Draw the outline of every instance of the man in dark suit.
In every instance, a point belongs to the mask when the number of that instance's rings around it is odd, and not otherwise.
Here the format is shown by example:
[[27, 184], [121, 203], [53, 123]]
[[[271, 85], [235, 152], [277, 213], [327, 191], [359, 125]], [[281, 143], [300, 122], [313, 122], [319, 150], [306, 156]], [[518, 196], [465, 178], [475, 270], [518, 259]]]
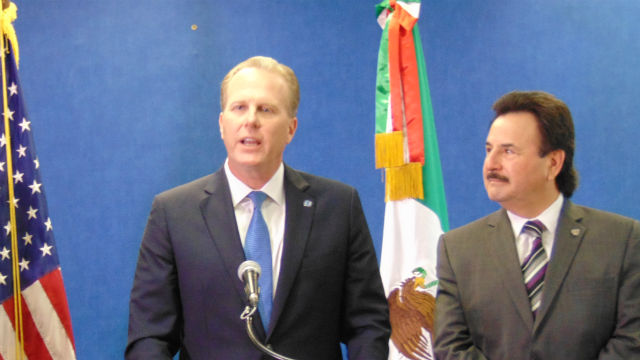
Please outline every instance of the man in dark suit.
[[[300, 94], [294, 71], [270, 58], [255, 57], [240, 63], [228, 73], [221, 86], [220, 132], [229, 156], [222, 169], [210, 175], [160, 194], [155, 198], [140, 249], [139, 258], [130, 301], [129, 337], [125, 357], [127, 359], [168, 359], [179, 351], [181, 359], [266, 359], [247, 337], [245, 322], [239, 317], [248, 302], [236, 269], [249, 255], [248, 249], [255, 214], [253, 198], [248, 198], [258, 189], [266, 198], [257, 208], [268, 229], [267, 242], [270, 242], [270, 264], [264, 264], [260, 281], [268, 279], [271, 296], [262, 296], [256, 321], [253, 322], [258, 338], [276, 352], [295, 359], [341, 359], [340, 342], [347, 346], [350, 359], [387, 359], [390, 326], [388, 321], [388, 309], [377, 265], [377, 260], [357, 191], [351, 186], [297, 171], [283, 164], [283, 150], [293, 137], [297, 127], [296, 113]], [[271, 269], [272, 276], [265, 276], [265, 266]], [[263, 307], [265, 298], [273, 301]]]
[[640, 225], [637, 221], [618, 215], [573, 204], [569, 199], [577, 185], [577, 175], [573, 167], [574, 129], [569, 108], [561, 101], [545, 92], [511, 92], [494, 103], [495, 116], [488, 133], [483, 171], [485, 187], [490, 199], [499, 203], [503, 209], [444, 235], [439, 242], [437, 271], [439, 279], [435, 318], [436, 328], [435, 351], [437, 359], [579, 360], [598, 359], [640, 359]]

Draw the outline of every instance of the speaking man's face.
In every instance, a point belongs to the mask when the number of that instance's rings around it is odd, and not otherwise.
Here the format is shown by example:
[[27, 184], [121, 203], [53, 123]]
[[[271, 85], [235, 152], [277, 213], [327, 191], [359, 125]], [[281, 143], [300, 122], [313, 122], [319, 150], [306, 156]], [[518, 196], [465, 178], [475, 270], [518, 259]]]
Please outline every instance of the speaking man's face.
[[297, 126], [297, 118], [290, 115], [287, 110], [289, 91], [284, 80], [278, 74], [257, 68], [247, 68], [240, 71], [232, 78], [227, 87], [226, 103], [219, 117], [220, 130], [227, 152], [231, 171], [242, 180], [245, 175], [254, 174], [271, 176], [276, 170], [282, 161], [283, 153], [286, 146], [293, 139]]

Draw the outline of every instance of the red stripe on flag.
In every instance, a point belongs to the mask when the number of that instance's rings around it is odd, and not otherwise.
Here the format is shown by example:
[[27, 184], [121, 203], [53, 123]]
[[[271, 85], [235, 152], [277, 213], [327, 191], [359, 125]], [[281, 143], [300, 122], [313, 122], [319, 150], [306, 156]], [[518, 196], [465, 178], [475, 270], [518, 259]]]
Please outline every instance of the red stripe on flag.
[[421, 103], [419, 80], [414, 41], [412, 29], [416, 19], [410, 16], [406, 11], [402, 11], [403, 17], [402, 21], [408, 20], [412, 22], [410, 26], [404, 25], [401, 29], [401, 60], [403, 65], [401, 69], [404, 100], [404, 106], [410, 162], [419, 162], [424, 165], [424, 138]]
[[396, 17], [394, 12], [389, 23], [388, 35], [389, 39], [388, 52], [389, 50], [389, 78], [392, 127], [393, 131], [403, 131], [403, 115], [402, 92], [402, 82], [400, 68], [400, 44], [399, 40], [400, 34], [400, 25], [398, 17]]
[[23, 320], [23, 324], [25, 347], [25, 352], [29, 359], [47, 360], [52, 359], [46, 346], [34, 321], [27, 305], [23, 298], [21, 298], [22, 302]]
[[75, 346], [72, 328], [71, 319], [67, 300], [60, 268], [57, 269], [49, 273], [40, 278], [40, 282], [60, 320], [65, 329], [67, 336], [75, 350]]
[[424, 164], [424, 137], [419, 79], [414, 40], [412, 30], [417, 20], [393, 0], [390, 4], [394, 10], [389, 25], [389, 75], [391, 99], [392, 126], [394, 131], [405, 131], [406, 125], [406, 134], [409, 151], [409, 161]]
[[[48, 360], [52, 359], [44, 342], [33, 320], [27, 305], [22, 297], [21, 299], [22, 305], [22, 317], [24, 341], [24, 351], [29, 359]], [[15, 317], [13, 296], [3, 303], [6, 312], [12, 323], [15, 324]]]

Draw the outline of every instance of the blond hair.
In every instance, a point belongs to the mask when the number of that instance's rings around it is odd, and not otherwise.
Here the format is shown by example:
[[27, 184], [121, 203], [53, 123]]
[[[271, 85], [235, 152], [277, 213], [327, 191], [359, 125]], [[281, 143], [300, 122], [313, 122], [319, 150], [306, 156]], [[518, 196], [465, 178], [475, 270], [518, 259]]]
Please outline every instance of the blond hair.
[[221, 109], [224, 111], [226, 105], [227, 97], [226, 90], [232, 78], [240, 71], [247, 68], [254, 68], [264, 70], [281, 76], [285, 83], [289, 91], [288, 102], [288, 111], [290, 116], [296, 116], [300, 98], [299, 86], [297, 78], [293, 70], [287, 66], [278, 62], [273, 58], [262, 56], [254, 56], [238, 64], [229, 71], [224, 78], [221, 84], [221, 91], [220, 95]]

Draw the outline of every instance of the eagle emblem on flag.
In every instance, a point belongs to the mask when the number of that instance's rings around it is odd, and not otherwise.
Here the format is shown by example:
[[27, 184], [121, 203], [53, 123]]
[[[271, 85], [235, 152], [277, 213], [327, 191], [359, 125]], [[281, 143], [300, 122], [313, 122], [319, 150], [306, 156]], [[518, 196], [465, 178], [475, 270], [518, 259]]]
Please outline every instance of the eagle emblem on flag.
[[433, 293], [438, 282], [434, 280], [429, 281], [427, 272], [423, 268], [419, 267], [412, 271], [412, 276], [406, 279], [390, 292], [388, 299], [392, 330], [391, 339], [395, 346], [402, 355], [408, 359], [417, 360], [432, 360], [432, 337], [434, 326], [435, 297]]

